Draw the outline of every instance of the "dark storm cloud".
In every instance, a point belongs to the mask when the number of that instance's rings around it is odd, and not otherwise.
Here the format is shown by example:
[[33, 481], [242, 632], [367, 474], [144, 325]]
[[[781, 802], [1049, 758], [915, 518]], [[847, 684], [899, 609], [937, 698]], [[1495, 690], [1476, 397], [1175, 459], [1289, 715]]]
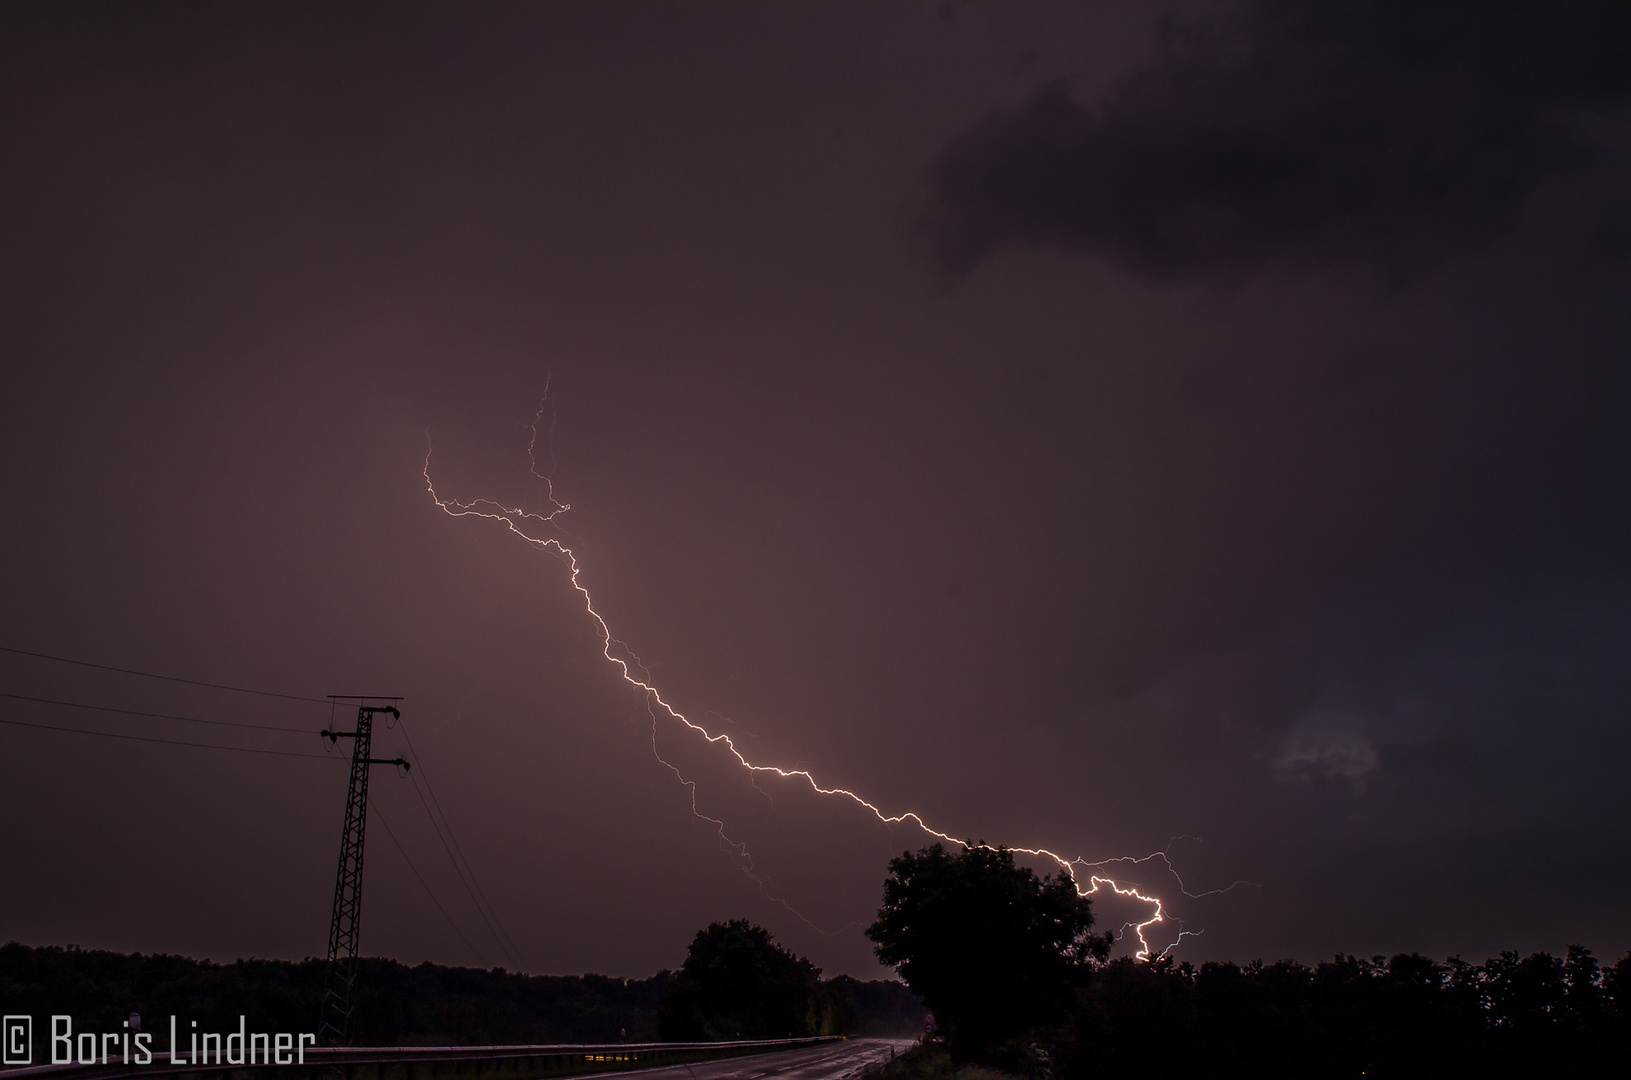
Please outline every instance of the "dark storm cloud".
[[1310, 4], [1264, 0], [1197, 18], [1169, 19], [1152, 62], [1117, 81], [1100, 101], [1082, 103], [1062, 81], [1042, 85], [1020, 106], [999, 111], [957, 135], [929, 165], [933, 203], [924, 224], [934, 260], [952, 273], [964, 272], [1009, 244], [1051, 246], [1096, 254], [1146, 277], [1163, 279], [1255, 267], [1274, 260], [1369, 266], [1393, 277], [1457, 251], [1479, 249], [1522, 228], [1527, 199], [1549, 182], [1604, 164], [1610, 154], [1590, 132], [1590, 120], [1631, 95], [1631, 7], [1614, 2], [1421, 4], [1395, 0]]

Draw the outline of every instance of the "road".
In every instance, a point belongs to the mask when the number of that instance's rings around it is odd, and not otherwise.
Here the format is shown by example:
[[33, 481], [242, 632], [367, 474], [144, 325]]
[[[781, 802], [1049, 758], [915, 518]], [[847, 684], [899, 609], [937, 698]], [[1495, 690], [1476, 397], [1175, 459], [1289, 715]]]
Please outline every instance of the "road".
[[643, 1080], [855, 1080], [866, 1067], [887, 1061], [893, 1055], [915, 1044], [911, 1039], [861, 1038], [809, 1048], [626, 1072], [615, 1075], [637, 1077]]

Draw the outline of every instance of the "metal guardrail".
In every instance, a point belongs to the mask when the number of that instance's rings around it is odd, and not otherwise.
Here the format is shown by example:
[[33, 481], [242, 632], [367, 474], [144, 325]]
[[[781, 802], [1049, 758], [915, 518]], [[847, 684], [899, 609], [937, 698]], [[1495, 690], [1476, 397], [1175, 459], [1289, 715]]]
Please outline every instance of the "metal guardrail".
[[326, 1075], [359, 1080], [518, 1080], [633, 1070], [785, 1050], [842, 1041], [842, 1035], [792, 1039], [676, 1043], [562, 1044], [458, 1047], [377, 1047], [305, 1048], [303, 1064], [232, 1064], [219, 1061], [174, 1063], [166, 1052], [156, 1051], [150, 1065], [127, 1064], [110, 1056], [107, 1064], [66, 1063], [37, 1065], [0, 1070], [2, 1080], [90, 1080], [187, 1075], [192, 1080], [297, 1080]]

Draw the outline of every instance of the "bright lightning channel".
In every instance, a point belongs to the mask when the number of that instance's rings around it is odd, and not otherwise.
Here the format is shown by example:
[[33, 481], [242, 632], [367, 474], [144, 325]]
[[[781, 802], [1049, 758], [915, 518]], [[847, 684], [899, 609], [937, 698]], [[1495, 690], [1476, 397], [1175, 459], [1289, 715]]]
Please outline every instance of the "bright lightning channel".
[[[581, 579], [581, 569], [575, 554], [555, 535], [533, 535], [540, 528], [554, 525], [557, 517], [571, 508], [555, 499], [550, 477], [538, 471], [535, 451], [539, 424], [549, 397], [545, 398], [529, 427], [528, 462], [532, 476], [544, 482], [550, 510], [544, 514], [482, 498], [466, 502], [439, 496], [430, 475], [429, 435], [423, 473], [428, 493], [441, 510], [453, 517], [476, 517], [498, 522], [529, 546], [557, 553], [567, 565], [571, 585], [583, 599], [584, 609], [600, 631], [603, 656], [620, 670], [623, 680], [642, 693], [653, 719], [653, 751], [690, 791], [693, 814], [715, 826], [721, 841], [745, 859], [750, 859], [746, 845], [727, 836], [723, 822], [702, 812], [697, 803], [696, 785], [657, 752], [655, 722], [657, 709], [711, 744], [723, 746], [750, 775], [771, 774], [786, 780], [803, 780], [818, 795], [849, 799], [887, 825], [910, 823], [932, 837], [962, 847], [978, 846], [934, 828], [913, 810], [890, 814], [857, 793], [846, 788], [824, 786], [808, 771], [750, 762], [727, 733], [712, 733], [673, 706], [650, 680], [650, 672], [627, 645], [615, 638]], [[1164, 959], [1182, 939], [1203, 933], [1184, 929], [1180, 919], [1178, 936], [1157, 954], [1149, 944], [1145, 931], [1170, 919], [1160, 896], [1097, 872], [1120, 862], [1134, 866], [1159, 859], [1178, 882], [1182, 895], [1197, 898], [1226, 892], [1246, 882], [1236, 882], [1225, 888], [1190, 894], [1173, 868], [1166, 849], [1141, 857], [1127, 856], [1092, 862], [1081, 857], [1069, 858], [1045, 848], [1009, 847], [1012, 851], [1051, 861], [1070, 876], [1081, 896], [1094, 896], [1105, 890], [1124, 898], [1150, 905], [1147, 919], [1125, 922], [1115, 937], [1131, 931], [1140, 943], [1139, 956]], [[1085, 887], [1077, 871], [1088, 873]]]

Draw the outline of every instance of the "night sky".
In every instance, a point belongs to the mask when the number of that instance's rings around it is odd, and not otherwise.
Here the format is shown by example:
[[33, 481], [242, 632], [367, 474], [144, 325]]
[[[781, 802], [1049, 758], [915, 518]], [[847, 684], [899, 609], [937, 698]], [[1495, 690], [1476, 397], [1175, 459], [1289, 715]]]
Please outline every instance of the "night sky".
[[[875, 914], [888, 859], [930, 838], [792, 781], [750, 777], [721, 749], [657, 714], [612, 665], [561, 557], [435, 505], [423, 470], [442, 496], [550, 508], [598, 611], [672, 705], [760, 762], [800, 769], [956, 836], [1102, 859], [1169, 855], [1105, 869], [1166, 899], [1151, 941], [1190, 961], [1409, 951], [1470, 958], [1583, 943], [1612, 959], [1631, 947], [1631, 303], [1631, 9], [1619, 2], [1124, 3], [22, 4], [0, 6], [1, 647], [294, 696], [401, 694], [405, 730], [380, 726], [375, 753], [412, 756], [431, 789], [376, 768], [363, 904], [362, 951], [414, 961], [643, 976], [678, 964], [701, 925], [746, 916], [831, 973], [881, 974], [861, 929]], [[114, 709], [297, 729], [274, 732], [0, 699], [0, 939], [217, 957], [323, 954], [347, 775], [340, 760], [238, 753], [41, 730], [18, 722], [323, 756], [328, 706], [144, 678], [3, 652], [0, 692]], [[432, 827], [419, 791], [432, 790], [513, 948], [495, 942]], [[1105, 929], [1147, 909], [1098, 902]]]

